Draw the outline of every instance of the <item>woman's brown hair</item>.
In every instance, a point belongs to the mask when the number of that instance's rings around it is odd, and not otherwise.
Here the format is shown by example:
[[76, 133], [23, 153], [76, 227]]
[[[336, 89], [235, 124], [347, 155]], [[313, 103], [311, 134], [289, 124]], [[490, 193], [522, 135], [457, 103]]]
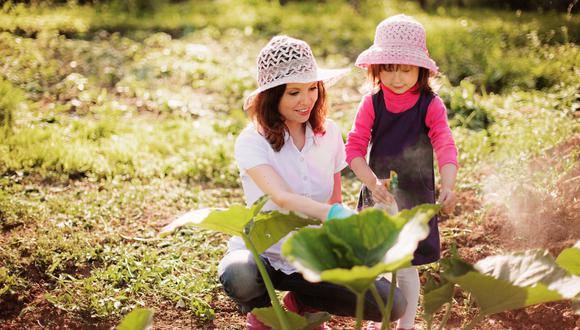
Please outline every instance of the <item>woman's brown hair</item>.
[[[398, 70], [400, 65], [398, 64], [370, 64], [368, 67], [368, 75], [371, 85], [373, 91], [378, 90], [380, 83], [380, 74], [382, 71], [393, 70]], [[430, 72], [427, 68], [419, 67], [419, 73], [417, 82], [418, 88], [417, 93], [423, 92], [427, 92], [429, 93], [434, 92], [430, 82]]]
[[[271, 88], [260, 93], [256, 96], [248, 110], [249, 117], [256, 123], [259, 130], [264, 136], [276, 152], [280, 151], [284, 143], [284, 136], [286, 129], [283, 118], [278, 109], [280, 101], [286, 89], [286, 84]], [[325, 134], [324, 124], [327, 113], [327, 106], [326, 93], [323, 81], [317, 82], [318, 92], [318, 98], [312, 109], [308, 122], [309, 122], [315, 134]]]

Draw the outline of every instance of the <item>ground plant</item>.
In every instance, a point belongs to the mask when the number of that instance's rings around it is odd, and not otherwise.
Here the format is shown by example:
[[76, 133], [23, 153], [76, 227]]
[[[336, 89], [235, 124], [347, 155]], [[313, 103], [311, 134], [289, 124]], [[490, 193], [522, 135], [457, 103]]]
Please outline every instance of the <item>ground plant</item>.
[[[428, 222], [439, 210], [441, 206], [425, 204], [394, 214], [389, 214], [382, 210], [371, 208], [345, 219], [329, 220], [317, 227], [304, 227], [320, 223], [320, 221], [300, 217], [293, 213], [285, 214], [275, 211], [260, 213], [261, 208], [269, 200], [264, 196], [249, 208], [235, 205], [226, 210], [203, 209], [189, 212], [163, 230], [161, 234], [166, 234], [186, 224], [242, 237], [253, 256], [264, 282], [272, 304], [272, 308], [257, 308], [252, 311], [260, 320], [274, 329], [310, 329], [330, 319], [326, 313], [306, 314], [306, 318], [282, 309], [269, 276], [259, 256], [262, 252], [294, 230], [300, 229], [288, 238], [282, 247], [282, 253], [308, 281], [315, 282], [323, 281], [345, 286], [357, 296], [355, 329], [361, 329], [364, 309], [364, 298], [367, 291], [371, 291], [383, 315], [382, 329], [391, 329], [390, 317], [393, 303], [397, 269], [409, 267], [418, 243], [427, 237], [429, 231]], [[580, 240], [575, 246], [567, 249], [555, 260], [546, 251], [534, 250], [506, 255], [489, 256], [473, 265], [461, 259], [454, 250], [454, 255], [441, 261], [443, 271], [440, 283], [435, 283], [432, 275], [425, 290], [424, 311], [428, 329], [432, 328], [433, 316], [437, 310], [447, 303], [451, 307], [455, 284], [474, 296], [480, 311], [463, 329], [472, 330], [485, 316], [509, 310], [552, 301], [580, 299], [580, 278], [578, 274], [579, 263], [574, 257], [580, 253]], [[385, 304], [374, 284], [375, 279], [387, 272], [391, 273], [392, 282], [390, 294]], [[444, 328], [446, 321], [445, 317], [439, 327]]]
[[[513, 303], [509, 312], [495, 312], [466, 284], [471, 276], [492, 274], [477, 265], [488, 257], [507, 255], [552, 266], [545, 252], [526, 255], [524, 251], [549, 251], [559, 267], [574, 275], [576, 250], [568, 250], [579, 240], [580, 144], [578, 93], [580, 89], [579, 19], [576, 11], [518, 9], [464, 6], [453, 6], [461, 1], [431, 1], [424, 10], [417, 1], [390, 0], [268, 1], [259, 0], [185, 1], [4, 1], [0, 6], [0, 329], [49, 328], [95, 329], [116, 327], [129, 312], [142, 307], [151, 310], [155, 329], [241, 329], [246, 321], [223, 291], [217, 277], [217, 262], [223, 255], [228, 234], [185, 225], [171, 235], [158, 235], [163, 228], [192, 209], [226, 209], [245, 203], [233, 154], [235, 138], [249, 122], [242, 106], [246, 93], [256, 87], [255, 57], [273, 35], [282, 33], [308, 41], [322, 67], [353, 67], [350, 74], [329, 90], [329, 117], [347, 134], [364, 90], [365, 73], [352, 65], [360, 52], [370, 46], [377, 22], [388, 16], [402, 12], [414, 16], [426, 26], [429, 50], [442, 73], [433, 81], [447, 108], [452, 131], [459, 150], [458, 202], [453, 213], [439, 217], [443, 257], [471, 264], [460, 272], [443, 262], [419, 268], [425, 298], [443, 290], [451, 296], [451, 303], [421, 305], [416, 326], [463, 328], [478, 318], [477, 329], [576, 329], [579, 319], [571, 299], [551, 289], [552, 282], [542, 279], [550, 297], [565, 297], [557, 302]], [[354, 209], [361, 185], [348, 169], [342, 172], [343, 202]], [[357, 320], [334, 316], [326, 324], [337, 329], [354, 329]]]

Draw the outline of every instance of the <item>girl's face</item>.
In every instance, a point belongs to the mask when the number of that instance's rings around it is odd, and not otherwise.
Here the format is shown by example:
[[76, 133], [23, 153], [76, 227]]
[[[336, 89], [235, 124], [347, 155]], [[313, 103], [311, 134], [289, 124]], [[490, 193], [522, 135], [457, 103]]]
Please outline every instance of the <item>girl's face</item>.
[[403, 94], [411, 88], [417, 83], [419, 74], [419, 67], [411, 65], [394, 65], [390, 64], [388, 65], [384, 65], [385, 69], [380, 71], [380, 79], [383, 84], [387, 87], [394, 92], [398, 94]]
[[318, 82], [314, 82], [310, 83], [291, 83], [287, 84], [284, 92], [279, 102], [278, 109], [284, 120], [287, 125], [298, 124], [302, 124], [308, 121], [312, 110], [318, 98]]

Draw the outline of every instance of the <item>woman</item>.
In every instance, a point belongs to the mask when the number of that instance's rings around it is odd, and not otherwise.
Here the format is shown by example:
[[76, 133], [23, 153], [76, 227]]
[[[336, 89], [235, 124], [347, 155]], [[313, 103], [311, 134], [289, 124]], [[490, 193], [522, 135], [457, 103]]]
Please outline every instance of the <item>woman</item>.
[[[266, 193], [271, 199], [262, 210], [289, 210], [322, 220], [351, 216], [355, 212], [341, 205], [341, 182], [340, 171], [346, 166], [344, 145], [338, 126], [326, 118], [327, 106], [325, 87], [343, 76], [349, 70], [327, 70], [319, 69], [309, 46], [303, 41], [285, 36], [275, 36], [261, 51], [258, 57], [258, 87], [247, 99], [244, 106], [252, 120], [251, 124], [241, 132], [235, 143], [235, 155], [247, 204], [250, 205]], [[355, 316], [356, 297], [346, 288], [330, 283], [309, 283], [280, 255], [280, 248], [286, 237], [263, 253], [261, 257], [276, 289], [290, 292], [282, 299], [287, 310], [301, 314], [320, 309], [336, 315]], [[270, 306], [270, 300], [251, 254], [240, 237], [232, 237], [228, 243], [228, 251], [220, 263], [218, 271], [224, 290], [238, 305], [241, 312], [248, 313], [247, 323], [248, 329], [268, 329], [250, 312], [253, 308]], [[382, 315], [370, 293], [365, 301], [365, 319], [379, 321]], [[397, 290], [392, 318], [397, 319], [405, 309], [406, 302]], [[384, 278], [375, 282], [385, 302], [388, 296], [390, 283]]]

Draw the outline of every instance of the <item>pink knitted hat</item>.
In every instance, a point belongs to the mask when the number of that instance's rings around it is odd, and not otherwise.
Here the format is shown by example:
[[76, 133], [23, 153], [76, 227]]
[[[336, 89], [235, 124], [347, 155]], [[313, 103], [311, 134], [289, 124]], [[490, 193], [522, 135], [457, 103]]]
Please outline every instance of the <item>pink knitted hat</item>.
[[399, 14], [388, 18], [384, 20], [377, 26], [373, 45], [358, 56], [355, 65], [365, 69], [371, 64], [399, 64], [414, 65], [429, 69], [433, 75], [437, 74], [438, 68], [435, 62], [430, 57], [426, 45], [426, 34], [424, 28], [421, 23], [409, 16], [403, 14]]
[[247, 110], [256, 95], [268, 89], [285, 84], [292, 83], [308, 83], [318, 81], [324, 81], [325, 86], [329, 86], [337, 81], [347, 73], [350, 69], [335, 69], [331, 70], [318, 68], [310, 47], [306, 42], [286, 36], [275, 36], [269, 42], [260, 52], [257, 59], [258, 73], [257, 79], [259, 87], [251, 93], [246, 99], [244, 105], [244, 110]]

